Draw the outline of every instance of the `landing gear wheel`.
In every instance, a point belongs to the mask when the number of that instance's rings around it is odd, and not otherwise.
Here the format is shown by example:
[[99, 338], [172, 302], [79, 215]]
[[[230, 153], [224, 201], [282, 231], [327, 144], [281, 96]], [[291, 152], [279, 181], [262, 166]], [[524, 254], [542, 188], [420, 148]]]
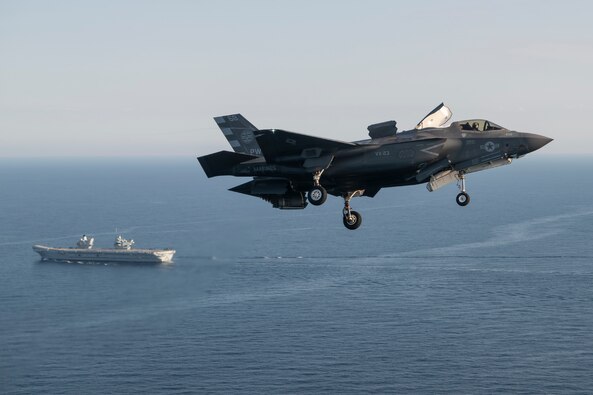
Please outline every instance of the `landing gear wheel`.
[[327, 197], [327, 191], [321, 186], [315, 186], [309, 190], [307, 196], [308, 199], [310, 203], [317, 206], [321, 205], [326, 201]]
[[361, 214], [355, 211], [350, 211], [350, 216], [346, 215], [343, 216], [343, 223], [346, 228], [350, 230], [354, 230], [360, 227], [362, 222], [362, 218]]
[[460, 192], [456, 197], [456, 201], [458, 205], [463, 207], [468, 205], [470, 201], [470, 196], [465, 192]]

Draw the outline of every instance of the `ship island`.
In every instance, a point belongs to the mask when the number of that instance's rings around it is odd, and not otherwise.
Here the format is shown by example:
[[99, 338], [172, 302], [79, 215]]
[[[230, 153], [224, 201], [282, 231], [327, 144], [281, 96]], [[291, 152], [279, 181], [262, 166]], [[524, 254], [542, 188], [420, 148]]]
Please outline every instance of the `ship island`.
[[52, 247], [41, 245], [34, 245], [32, 249], [40, 255], [42, 261], [85, 262], [107, 262], [130, 263], [171, 263], [176, 250], [171, 249], [154, 249], [134, 248], [135, 240], [127, 240], [120, 235], [116, 237], [113, 248], [94, 248], [94, 238], [83, 235], [76, 244], [76, 247]]

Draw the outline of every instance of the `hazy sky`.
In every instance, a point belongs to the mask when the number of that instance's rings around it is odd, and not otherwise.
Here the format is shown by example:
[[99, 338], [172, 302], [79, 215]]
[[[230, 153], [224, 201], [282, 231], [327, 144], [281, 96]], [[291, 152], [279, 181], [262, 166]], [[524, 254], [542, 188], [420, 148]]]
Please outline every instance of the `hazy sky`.
[[193, 155], [230, 148], [211, 117], [239, 112], [260, 128], [279, 128], [348, 141], [366, 138], [368, 124], [395, 119], [400, 129], [412, 128], [424, 115], [442, 101], [452, 107], [454, 120], [477, 117], [488, 119], [515, 130], [540, 133], [556, 139], [541, 153], [593, 153], [593, 128], [589, 122], [593, 108], [593, 1], [236, 1], [0, 1], [0, 156]]

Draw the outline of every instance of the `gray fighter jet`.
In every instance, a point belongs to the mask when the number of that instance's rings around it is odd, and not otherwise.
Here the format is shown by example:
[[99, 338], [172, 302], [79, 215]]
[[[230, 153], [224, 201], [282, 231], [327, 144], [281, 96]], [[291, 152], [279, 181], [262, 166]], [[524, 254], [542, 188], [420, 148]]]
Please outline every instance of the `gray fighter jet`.
[[427, 183], [427, 190], [432, 191], [456, 181], [461, 192], [455, 197], [458, 206], [466, 206], [470, 201], [465, 182], [467, 174], [509, 164], [514, 160], [542, 147], [553, 140], [544, 136], [510, 130], [484, 119], [474, 119], [454, 122], [445, 127], [452, 114], [448, 107], [441, 103], [413, 129], [397, 133], [396, 121], [388, 121], [368, 126], [370, 139], [356, 142], [345, 142], [310, 136], [277, 129], [259, 130], [239, 114], [216, 117], [215, 120], [235, 152], [223, 151], [197, 158], [208, 177], [227, 175], [254, 178], [250, 181], [229, 190], [258, 197], [281, 209], [305, 209], [307, 202], [317, 206], [325, 202], [328, 194], [344, 198], [343, 223], [346, 228], [353, 230], [361, 226], [362, 216], [351, 208], [350, 202], [353, 197], [362, 196], [374, 197], [381, 188]]

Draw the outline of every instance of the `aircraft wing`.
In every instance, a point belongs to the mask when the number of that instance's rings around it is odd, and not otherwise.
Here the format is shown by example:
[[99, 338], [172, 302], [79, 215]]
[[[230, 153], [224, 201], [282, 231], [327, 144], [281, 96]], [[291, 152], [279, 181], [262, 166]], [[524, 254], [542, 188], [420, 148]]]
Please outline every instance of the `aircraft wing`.
[[274, 130], [260, 130], [255, 133], [256, 139], [267, 162], [271, 163], [281, 161], [288, 162], [305, 160], [329, 156], [333, 158], [333, 154], [339, 150], [352, 148], [358, 146], [353, 143], [327, 139], [311, 136], [276, 129]]

